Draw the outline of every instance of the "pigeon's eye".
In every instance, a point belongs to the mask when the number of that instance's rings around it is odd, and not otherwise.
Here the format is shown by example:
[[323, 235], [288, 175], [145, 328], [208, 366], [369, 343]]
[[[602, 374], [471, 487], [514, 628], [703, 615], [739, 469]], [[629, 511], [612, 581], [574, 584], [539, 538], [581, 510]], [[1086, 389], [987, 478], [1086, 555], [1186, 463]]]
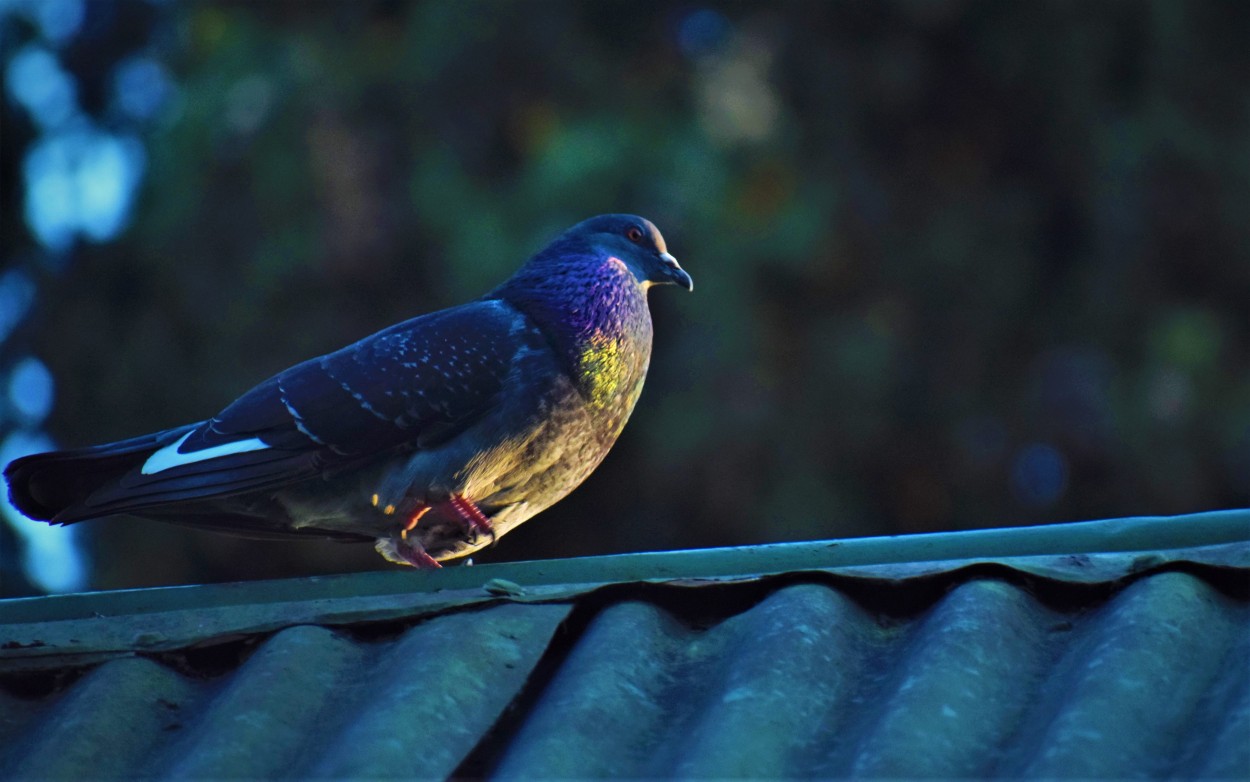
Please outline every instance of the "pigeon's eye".
[[638, 226], [632, 226], [627, 229], [626, 234], [627, 238], [632, 242], [637, 243], [641, 243], [643, 236], [643, 232]]

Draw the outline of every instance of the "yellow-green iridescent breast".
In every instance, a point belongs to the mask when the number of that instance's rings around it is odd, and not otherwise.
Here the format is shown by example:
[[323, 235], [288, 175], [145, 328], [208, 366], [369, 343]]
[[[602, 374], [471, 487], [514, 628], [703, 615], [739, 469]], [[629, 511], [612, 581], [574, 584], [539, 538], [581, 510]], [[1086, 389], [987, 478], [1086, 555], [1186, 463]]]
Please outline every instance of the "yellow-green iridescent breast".
[[609, 335], [600, 330], [595, 330], [580, 350], [577, 373], [584, 394], [592, 407], [603, 408], [615, 401], [629, 380], [629, 363], [624, 354], [623, 339]]

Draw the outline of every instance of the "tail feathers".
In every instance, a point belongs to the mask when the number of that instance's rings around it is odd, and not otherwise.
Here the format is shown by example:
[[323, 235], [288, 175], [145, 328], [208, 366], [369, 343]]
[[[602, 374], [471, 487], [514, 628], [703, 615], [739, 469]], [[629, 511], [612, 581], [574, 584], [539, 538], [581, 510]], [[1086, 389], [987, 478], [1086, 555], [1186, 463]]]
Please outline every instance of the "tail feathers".
[[171, 442], [199, 424], [194, 424], [108, 444], [78, 449], [35, 454], [16, 459], [5, 468], [4, 474], [8, 483], [10, 501], [22, 513], [35, 520], [66, 524], [105, 514], [93, 509], [83, 514], [87, 498], [102, 486], [111, 485], [142, 464], [154, 450]]
[[150, 514], [152, 508], [172, 509], [176, 504], [194, 504], [283, 486], [324, 473], [324, 455], [316, 449], [288, 449], [273, 447], [255, 437], [187, 453], [177, 450], [188, 434], [203, 426], [202, 422], [122, 441], [83, 449], [29, 455], [13, 461], [5, 470], [12, 504], [31, 518], [56, 524], [68, 524], [120, 513]]

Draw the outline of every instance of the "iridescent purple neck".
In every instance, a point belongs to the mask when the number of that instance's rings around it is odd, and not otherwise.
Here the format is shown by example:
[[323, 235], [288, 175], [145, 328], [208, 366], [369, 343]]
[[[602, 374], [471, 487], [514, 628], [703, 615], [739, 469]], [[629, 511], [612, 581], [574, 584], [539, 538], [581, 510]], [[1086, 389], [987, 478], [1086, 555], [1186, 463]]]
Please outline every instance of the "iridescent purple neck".
[[530, 261], [511, 278], [488, 296], [509, 302], [533, 320], [565, 359], [570, 372], [575, 375], [588, 346], [608, 340], [629, 348], [629, 355], [637, 357], [631, 372], [645, 366], [650, 354], [652, 324], [644, 289], [635, 279], [623, 261], [607, 254], [572, 250], [557, 243]]

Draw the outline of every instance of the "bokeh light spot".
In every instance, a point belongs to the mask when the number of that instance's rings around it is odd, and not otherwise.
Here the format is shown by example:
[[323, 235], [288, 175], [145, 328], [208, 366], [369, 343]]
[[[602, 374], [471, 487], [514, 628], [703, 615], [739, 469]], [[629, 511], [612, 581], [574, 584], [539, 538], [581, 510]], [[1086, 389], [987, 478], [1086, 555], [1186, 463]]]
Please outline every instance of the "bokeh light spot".
[[728, 20], [720, 13], [711, 9], [697, 9], [685, 15], [679, 23], [677, 31], [677, 41], [679, 49], [687, 58], [696, 58], [715, 51], [720, 47], [728, 35], [730, 28]]
[[1011, 477], [1013, 491], [1020, 501], [1031, 507], [1045, 507], [1053, 504], [1061, 498], [1066, 490], [1068, 479], [1068, 462], [1059, 449], [1044, 443], [1035, 443], [1027, 446], [1020, 451], [1014, 460]]
[[224, 121], [236, 132], [242, 134], [252, 133], [262, 125], [272, 109], [274, 101], [274, 89], [271, 80], [263, 76], [253, 75], [240, 80], [229, 91], [225, 99]]
[[77, 92], [74, 82], [62, 68], [54, 55], [39, 45], [31, 45], [14, 55], [10, 61], [5, 75], [6, 87], [13, 99], [27, 111], [36, 124], [46, 129], [55, 128], [62, 125], [77, 113]]
[[14, 411], [30, 425], [36, 425], [42, 422], [51, 411], [54, 393], [54, 382], [50, 371], [38, 358], [27, 357], [18, 361], [11, 371], [8, 384], [8, 400]]
[[134, 137], [120, 137], [89, 128], [53, 134], [37, 143], [23, 162], [27, 188], [26, 219], [34, 234], [45, 247], [55, 251], [64, 251], [70, 245], [76, 232], [82, 232], [95, 241], [104, 241], [116, 235], [124, 225], [146, 162], [142, 144]]
[[62, 44], [74, 36], [81, 27], [85, 16], [85, 7], [84, 0], [38, 0], [32, 3], [34, 15], [44, 37], [55, 44]]
[[163, 65], [148, 57], [139, 56], [130, 59], [119, 65], [114, 76], [115, 99], [119, 107], [131, 117], [141, 120], [151, 119], [166, 105], [173, 93], [173, 84], [167, 71]]
[[1174, 366], [1195, 371], [1206, 371], [1217, 365], [1223, 349], [1224, 335], [1219, 322], [1212, 312], [1201, 308], [1177, 308], [1159, 320], [1151, 334], [1151, 352], [1164, 362]]
[[109, 240], [121, 230], [128, 215], [133, 195], [142, 174], [146, 159], [142, 144], [135, 138], [99, 134], [84, 146], [77, 173], [77, 185], [79, 193], [79, 225], [88, 236], [97, 241]]

